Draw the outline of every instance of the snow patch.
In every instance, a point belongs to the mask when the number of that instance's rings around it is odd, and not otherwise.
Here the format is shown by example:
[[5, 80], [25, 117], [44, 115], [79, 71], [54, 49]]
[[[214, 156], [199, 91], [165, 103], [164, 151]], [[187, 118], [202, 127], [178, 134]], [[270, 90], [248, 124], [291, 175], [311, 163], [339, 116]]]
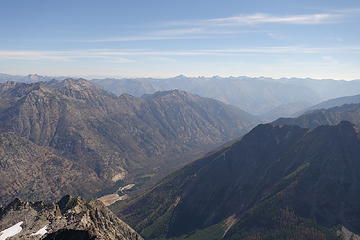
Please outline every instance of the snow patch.
[[19, 222], [11, 227], [4, 230], [0, 233], [0, 240], [4, 240], [10, 237], [14, 236], [22, 231], [22, 227], [20, 226], [24, 223], [23, 222], [24, 221]]
[[39, 230], [35, 233], [32, 233], [31, 236], [39, 235], [42, 236], [46, 234], [47, 232], [46, 227], [47, 229], [47, 225], [45, 226]]

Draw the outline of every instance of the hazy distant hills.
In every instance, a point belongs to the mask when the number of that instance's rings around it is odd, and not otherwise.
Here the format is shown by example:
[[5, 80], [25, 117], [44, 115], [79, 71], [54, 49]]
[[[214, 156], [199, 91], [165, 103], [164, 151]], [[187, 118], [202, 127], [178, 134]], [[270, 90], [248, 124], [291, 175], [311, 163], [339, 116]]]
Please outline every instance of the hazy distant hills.
[[[311, 103], [315, 103], [321, 99], [308, 88], [291, 84], [287, 84], [274, 81], [269, 81], [269, 79], [253, 78], [242, 77], [240, 78], [222, 78], [218, 77], [208, 78], [190, 78], [183, 76], [167, 79], [132, 79], [131, 81], [141, 86], [144, 84], [151, 84], [152, 88], [157, 90], [180, 89], [206, 97], [214, 98], [224, 102], [238, 107], [253, 114], [262, 114], [266, 113], [274, 108], [287, 103], [301, 102], [305, 99]], [[127, 92], [125, 83], [130, 80], [124, 79], [113, 80], [106, 79], [102, 80], [96, 80], [96, 83], [107, 88], [110, 81], [111, 83], [109, 90], [120, 95], [123, 91]], [[152, 93], [151, 88], [147, 87], [142, 88], [141, 93]]]
[[[151, 94], [162, 90], [162, 88], [154, 86], [151, 82], [146, 79], [112, 79], [108, 78], [106, 79], [98, 79], [90, 80], [93, 82], [101, 86], [117, 95], [120, 95], [126, 93], [131, 95], [134, 96], [140, 97], [145, 94]], [[173, 89], [175, 88], [171, 88], [169, 89]]]
[[[99, 190], [110, 189], [115, 186], [114, 192], [124, 182], [140, 184], [152, 177], [156, 177], [171, 171], [174, 167], [184, 164], [199, 154], [235, 138], [239, 137], [256, 124], [258, 120], [249, 114], [234, 107], [215, 100], [201, 97], [177, 90], [157, 93], [151, 96], [140, 98], [125, 94], [118, 97], [91, 82], [81, 79], [67, 79], [63, 81], [55, 80], [28, 84], [24, 83], [8, 82], [0, 85], [0, 131], [15, 133], [2, 136], [9, 144], [4, 145], [0, 157], [7, 161], [1, 161], [2, 178], [0, 195], [7, 199], [13, 196], [20, 196], [32, 200], [42, 198], [53, 199], [64, 193], [78, 194], [88, 196]], [[82, 183], [74, 188], [70, 188], [73, 182]], [[10, 156], [7, 151], [11, 151]]]
[[36, 74], [31, 74], [23, 76], [21, 75], [12, 75], [0, 73], [0, 83], [4, 83], [8, 81], [15, 81], [19, 82], [32, 83], [42, 81], [48, 81], [53, 79], [62, 80], [66, 78], [67, 77], [54, 77], [44, 76]]
[[[272, 123], [274, 124], [281, 125], [297, 125], [303, 127], [310, 128], [314, 128], [323, 125], [335, 125], [339, 123], [344, 120], [349, 121], [357, 125], [360, 125], [360, 104], [345, 104], [345, 105], [334, 107], [328, 109], [324, 109], [314, 110], [295, 118], [280, 118]], [[333, 101], [329, 101], [330, 103]]]
[[335, 126], [321, 126], [311, 130], [295, 126], [259, 125], [237, 142], [190, 164], [166, 178], [145, 195], [121, 210], [121, 215], [147, 239], [238, 239], [250, 240], [260, 239], [265, 240], [312, 239], [322, 240], [335, 239], [356, 239], [352, 232], [360, 234], [360, 206], [357, 201], [360, 197], [360, 140], [359, 129], [348, 122], [342, 122]]
[[313, 110], [322, 109], [327, 109], [338, 106], [341, 106], [345, 104], [359, 104], [360, 102], [360, 95], [358, 94], [359, 95], [341, 97], [339, 98], [332, 99], [322, 102], [311, 107], [306, 109], [308, 112]]
[[[264, 122], [270, 122], [279, 117], [279, 116], [284, 117], [294, 117], [304, 112], [304, 109], [307, 109], [312, 106], [312, 105], [307, 102], [298, 102], [294, 103], [290, 103], [281, 105], [259, 116]], [[298, 112], [293, 112], [299, 110], [301, 109], [300, 113]]]
[[281, 116], [288, 117], [306, 108], [328, 99], [345, 96], [360, 94], [360, 81], [356, 80], [352, 81], [320, 80], [291, 78], [287, 79], [256, 78], [244, 77], [231, 77], [227, 78], [217, 77], [208, 78], [204, 77], [194, 78], [183, 76], [178, 77], [165, 79], [142, 78], [136, 79], [98, 79], [93, 81], [118, 95], [127, 92], [140, 96], [147, 93], [153, 93], [154, 91], [174, 89], [180, 89], [206, 97], [214, 98], [238, 107], [250, 113], [263, 116], [267, 120], [273, 120]]
[[[146, 239], [199, 240], [290, 240], [351, 240], [360, 239], [360, 161], [360, 98], [360, 81], [344, 81], [301, 79], [233, 78], [189, 78], [182, 76], [169, 79], [104, 79], [89, 81], [82, 79], [55, 79], [33, 75], [0, 83], [0, 205], [18, 196], [28, 200], [55, 199], [66, 193], [80, 195], [86, 198], [104, 196], [100, 199], [110, 207]], [[120, 222], [96, 202], [87, 203], [77, 197], [66, 201], [79, 216], [92, 216], [86, 221], [97, 226], [81, 233], [88, 234], [92, 231], [103, 235], [123, 231], [136, 239], [140, 237], [124, 224], [120, 229], [111, 225], [112, 220]], [[29, 209], [34, 219], [42, 218], [42, 213], [53, 215], [52, 208], [37, 212], [44, 203], [22, 203], [15, 199], [16, 210]], [[305, 109], [310, 110], [297, 118], [281, 118], [269, 124], [260, 124], [260, 119], [236, 106], [241, 106], [269, 122], [279, 115], [287, 117]], [[0, 225], [8, 210], [20, 216], [10, 207], [0, 209]], [[177, 170], [150, 188], [146, 188], [173, 170]], [[137, 192], [126, 200], [127, 194], [133, 190]], [[76, 221], [75, 226], [82, 226], [83, 221]], [[0, 75], [0, 79], [7, 79], [10, 75]], [[54, 231], [60, 227], [54, 224]], [[17, 219], [9, 217], [9, 222]]]
[[[304, 78], [289, 78], [275, 79], [262, 77], [254, 78], [242, 76], [243, 77], [229, 77], [225, 78], [216, 76], [212, 77], [188, 77], [181, 75], [176, 77], [163, 79], [147, 78], [123, 78], [119, 79], [111, 78], [90, 80], [119, 96], [124, 93], [139, 97], [145, 94], [150, 94], [160, 91], [164, 91], [176, 89], [180, 89], [199, 96], [213, 98], [238, 107], [243, 110], [260, 117], [266, 121], [272, 121], [280, 117], [289, 117], [323, 101], [339, 97], [355, 95], [360, 93], [360, 80], [346, 81], [340, 81], [327, 79], [319, 80]], [[26, 82], [34, 82], [35, 78], [44, 81], [48, 81], [52, 79], [51, 77], [45, 77], [34, 74], [26, 76], [16, 76], [11, 80]], [[0, 75], [0, 82], [12, 79], [10, 75]], [[63, 77], [57, 77], [62, 81]]]

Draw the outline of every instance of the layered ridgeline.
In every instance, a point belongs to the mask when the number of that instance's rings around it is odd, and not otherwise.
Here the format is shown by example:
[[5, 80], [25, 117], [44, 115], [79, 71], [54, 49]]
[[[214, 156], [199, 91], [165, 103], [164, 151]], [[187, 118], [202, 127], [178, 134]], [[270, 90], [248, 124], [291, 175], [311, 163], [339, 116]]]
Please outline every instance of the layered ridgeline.
[[337, 98], [332, 99], [322, 102], [311, 107], [306, 109], [306, 112], [310, 112], [311, 111], [321, 109], [327, 109], [332, 108], [337, 106], [341, 106], [347, 104], [360, 104], [360, 95], [356, 95], [352, 96], [348, 96]]
[[333, 107], [326, 109], [326, 108], [315, 110], [310, 111], [298, 117], [294, 118], [281, 118], [273, 122], [273, 124], [280, 125], [295, 125], [307, 128], [313, 128], [322, 125], [335, 125], [339, 123], [344, 120], [349, 121], [357, 125], [360, 124], [360, 104], [353, 103], [355, 104], [346, 104], [339, 106]]
[[57, 203], [33, 202], [26, 202], [16, 199], [4, 208], [0, 208], [0, 239], [25, 240], [35, 240], [39, 239], [46, 240], [106, 240], [142, 240], [143, 238], [124, 222], [118, 218], [100, 202], [95, 200], [88, 202], [78, 197], [65, 196]]
[[[146, 78], [128, 78], [116, 79], [112, 78], [100, 79], [95, 79], [91, 81], [97, 83], [118, 96], [124, 93], [139, 97], [145, 94], [150, 94], [160, 91], [165, 91], [174, 89], [178, 89], [202, 96], [217, 99], [221, 101], [238, 107], [252, 114], [260, 115], [265, 121], [272, 121], [279, 117], [290, 117], [322, 101], [334, 98], [359, 94], [360, 90], [360, 80], [348, 81], [341, 81], [326, 79], [319, 80], [313, 79], [288, 78], [276, 79], [261, 77], [255, 78], [243, 76], [239, 77], [229, 77], [225, 78], [216, 76], [212, 77], [188, 77], [180, 75], [176, 77], [164, 79]], [[0, 82], [9, 81], [9, 80], [25, 82], [50, 81], [54, 77], [43, 76], [32, 74], [25, 76], [16, 76], [0, 74]], [[64, 79], [64, 77], [56, 77], [56, 79]]]
[[[63, 81], [53, 81], [33, 83], [32, 84], [9, 82], [0, 85], [0, 131], [14, 133], [1, 135], [5, 140], [0, 143], [1, 155], [1, 173], [0, 194], [2, 202], [17, 197], [33, 200], [38, 198], [55, 199], [68, 192], [87, 196], [108, 188], [108, 192], [118, 188], [125, 183], [137, 184], [162, 174], [190, 160], [196, 155], [225, 142], [240, 136], [253, 126], [257, 121], [254, 117], [236, 108], [211, 99], [203, 98], [177, 90], [157, 93], [143, 98], [137, 98], [126, 94], [119, 97], [88, 81], [67, 79]], [[75, 182], [79, 182], [78, 186], [70, 187]]]
[[22, 75], [12, 75], [0, 73], [0, 83], [4, 83], [8, 81], [15, 81], [19, 82], [32, 83], [42, 81], [49, 81], [55, 79], [62, 80], [66, 78], [67, 77], [56, 77], [44, 76], [36, 74], [29, 74], [24, 76]]
[[[183, 76], [179, 76], [174, 78], [162, 79], [142, 78], [144, 79], [97, 79], [93, 81], [118, 95], [125, 93], [139, 94], [140, 95], [161, 90], [179, 89], [203, 96], [217, 99], [224, 102], [238, 107], [252, 114], [262, 115], [266, 118], [274, 119], [270, 112], [276, 108], [286, 109], [285, 116], [289, 116], [293, 112], [297, 112], [318, 102], [322, 99], [310, 88], [290, 83], [286, 83], [278, 82], [274, 79], [241, 77], [232, 77], [228, 78], [216, 77], [206, 78], [204, 77], [194, 78]], [[289, 105], [285, 108], [281, 106]]]
[[323, 79], [323, 80], [291, 78], [276, 79], [261, 77], [257, 78], [245, 77], [230, 77], [226, 78], [218, 77], [195, 77], [177, 76], [179, 77], [164, 79], [143, 78], [131, 79], [97, 79], [93, 81], [118, 95], [125, 93], [130, 93], [136, 96], [140, 96], [147, 93], [152, 93], [159, 90], [180, 89], [202, 96], [214, 98], [238, 107], [250, 113], [260, 115], [265, 119], [270, 121], [280, 117], [289, 117], [298, 112], [320, 102], [328, 99], [358, 94], [360, 91], [360, 81], [356, 80], [352, 81], [340, 81]]
[[321, 126], [314, 129], [307, 129], [296, 126], [259, 125], [237, 142], [190, 164], [170, 175], [146, 194], [118, 212], [124, 219], [147, 239], [191, 239], [272, 240], [304, 239], [309, 240], [350, 239], [356, 233], [360, 233], [360, 206], [358, 202], [360, 195], [360, 138], [359, 129], [347, 121], [334, 126]]

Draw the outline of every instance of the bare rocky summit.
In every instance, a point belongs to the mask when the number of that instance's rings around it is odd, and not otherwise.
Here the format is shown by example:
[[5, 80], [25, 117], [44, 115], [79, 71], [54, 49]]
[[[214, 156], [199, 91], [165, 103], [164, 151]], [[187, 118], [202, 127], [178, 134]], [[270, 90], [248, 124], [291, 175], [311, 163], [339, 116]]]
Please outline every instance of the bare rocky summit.
[[87, 240], [93, 239], [102, 240], [142, 240], [141, 236], [125, 223], [117, 217], [100, 202], [95, 200], [88, 202], [78, 197], [72, 197], [68, 195], [62, 198], [58, 203], [32, 202], [26, 202], [16, 199], [4, 208], [0, 208], [0, 230], [12, 240], [21, 239], [27, 239], [32, 240], [39, 239], [50, 240], [54, 239], [59, 240], [70, 240], [68, 239]]

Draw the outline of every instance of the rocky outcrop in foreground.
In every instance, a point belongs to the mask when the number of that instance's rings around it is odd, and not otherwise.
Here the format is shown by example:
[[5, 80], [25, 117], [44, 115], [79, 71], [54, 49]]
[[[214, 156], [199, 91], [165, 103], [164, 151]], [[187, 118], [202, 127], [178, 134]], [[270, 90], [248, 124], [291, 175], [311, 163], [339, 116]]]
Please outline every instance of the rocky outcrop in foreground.
[[143, 238], [124, 222], [117, 217], [100, 202], [95, 200], [88, 202], [78, 197], [72, 197], [68, 195], [62, 198], [58, 203], [30, 202], [26, 202], [16, 199], [4, 208], [0, 208], [0, 240], [9, 239], [13, 240], [18, 239], [23, 239], [70, 240], [88, 240], [92, 239], [105, 240], [141, 240]]

